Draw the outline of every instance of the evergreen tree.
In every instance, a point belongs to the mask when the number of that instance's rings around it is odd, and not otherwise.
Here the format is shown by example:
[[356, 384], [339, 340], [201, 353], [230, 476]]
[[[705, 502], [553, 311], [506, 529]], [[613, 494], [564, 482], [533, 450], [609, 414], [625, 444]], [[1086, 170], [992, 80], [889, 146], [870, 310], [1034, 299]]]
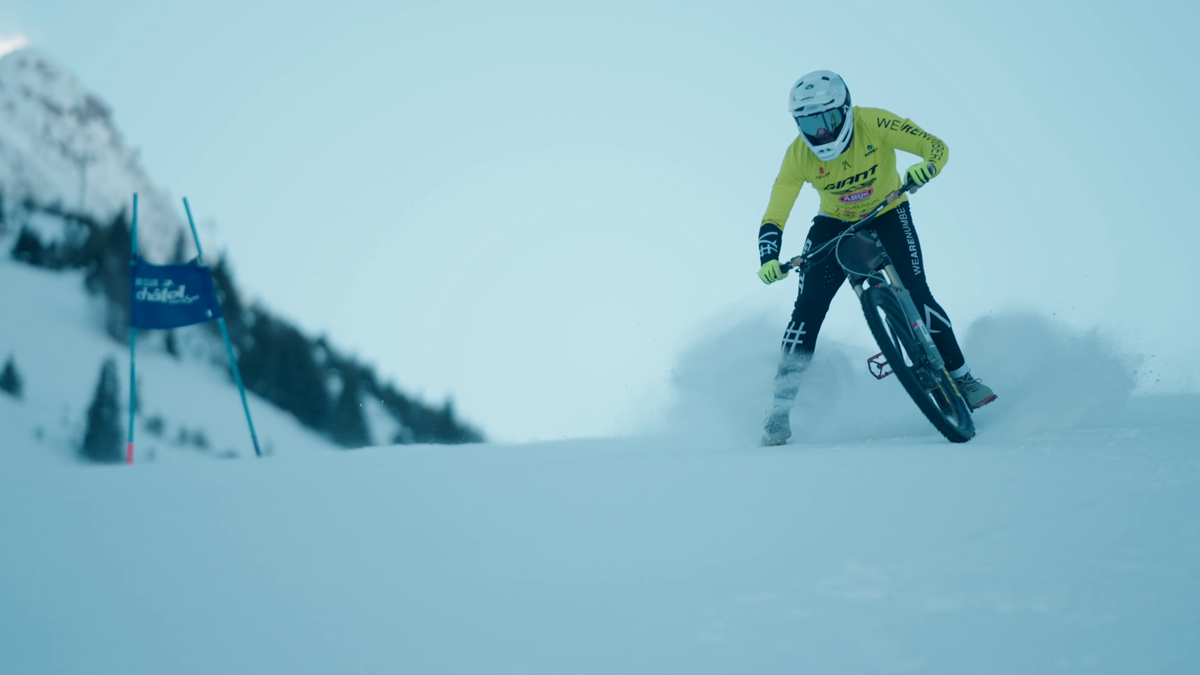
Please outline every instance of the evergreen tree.
[[45, 262], [46, 248], [38, 235], [27, 227], [22, 226], [16, 242], [11, 250], [11, 255], [13, 259], [35, 266], [43, 266]]
[[457, 419], [453, 407], [453, 403], [449, 401], [439, 410], [412, 399], [401, 393], [392, 384], [376, 385], [375, 394], [403, 427], [393, 442], [398, 444], [409, 443], [470, 443], [483, 442], [484, 437], [481, 432]]
[[11, 355], [7, 360], [3, 370], [0, 374], [0, 390], [4, 391], [11, 395], [15, 398], [20, 399], [23, 393], [23, 381], [15, 365], [14, 359]]
[[89, 291], [102, 294], [106, 301], [106, 330], [113, 339], [121, 341], [127, 339], [131, 298], [129, 282], [132, 238], [130, 225], [123, 209], [107, 227], [97, 228], [91, 232], [88, 241], [84, 244], [87, 263], [85, 283]]
[[314, 357], [315, 346], [297, 329], [288, 323], [274, 318], [264, 311], [255, 311], [253, 323], [247, 341], [250, 346], [237, 356], [244, 382], [247, 388], [295, 415], [302, 424], [318, 430], [327, 430], [332, 403], [325, 382], [324, 372]]
[[[248, 335], [247, 321], [250, 313], [244, 305], [234, 280], [230, 263], [223, 255], [214, 266], [210, 266], [210, 271], [213, 277], [216, 290], [232, 341], [238, 347], [245, 348]], [[215, 332], [219, 330], [215, 322], [209, 322], [210, 329]]]
[[95, 462], [119, 462], [123, 459], [121, 446], [122, 436], [119, 399], [120, 391], [118, 382], [116, 361], [110, 357], [103, 364], [95, 393], [87, 414], [87, 424], [81, 452], [83, 458]]
[[332, 413], [330, 432], [334, 441], [347, 448], [362, 447], [371, 444], [361, 402], [361, 388], [358, 374], [349, 368], [342, 370], [343, 387]]
[[176, 265], [188, 263], [190, 259], [187, 255], [190, 253], [189, 242], [184, 230], [180, 229], [176, 235], [171, 256], [170, 263]]

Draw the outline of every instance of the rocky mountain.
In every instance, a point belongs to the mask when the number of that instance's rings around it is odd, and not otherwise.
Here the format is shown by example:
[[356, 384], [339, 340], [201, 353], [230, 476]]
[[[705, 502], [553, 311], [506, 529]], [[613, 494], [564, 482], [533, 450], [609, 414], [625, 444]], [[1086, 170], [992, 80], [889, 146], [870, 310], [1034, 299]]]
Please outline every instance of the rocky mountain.
[[137, 152], [129, 147], [114, 124], [112, 112], [99, 96], [86, 90], [71, 73], [35, 49], [25, 48], [0, 58], [0, 187], [5, 217], [18, 219], [41, 206], [89, 215], [98, 222], [108, 222], [124, 210], [130, 209], [132, 193], [139, 193], [139, 230], [143, 247], [153, 256], [168, 256], [176, 234], [182, 226], [174, 200], [150, 178], [140, 161]]
[[[40, 372], [29, 374], [30, 389], [57, 392], [27, 404], [50, 410], [83, 405], [72, 392], [82, 388], [78, 372], [67, 373], [55, 368], [62, 361], [39, 352], [48, 334], [77, 329], [95, 334], [87, 338], [59, 336], [96, 364], [73, 366], [92, 378], [105, 354], [121, 360], [129, 323], [130, 212], [133, 193], [139, 193], [139, 252], [154, 263], [185, 262], [185, 226], [175, 201], [153, 181], [119, 131], [106, 104], [48, 56], [30, 48], [0, 55], [0, 251], [5, 254], [4, 280], [30, 287], [6, 299], [5, 327], [0, 332], [0, 358], [37, 366]], [[459, 419], [450, 402], [432, 406], [407, 394], [378, 376], [371, 365], [339, 351], [329, 338], [309, 336], [271, 311], [265, 301], [249, 302], [233, 278], [227, 259], [210, 261], [237, 358], [247, 389], [312, 433], [340, 447], [404, 443], [458, 443], [482, 440], [482, 434]], [[140, 354], [164, 356], [179, 363], [172, 386], [176, 391], [189, 388], [197, 377], [211, 379], [214, 370], [224, 372], [222, 387], [232, 386], [224, 346], [213, 324], [170, 331], [153, 331], [138, 341]], [[75, 278], [64, 286], [15, 268], [32, 267]], [[41, 314], [51, 311], [80, 315], [78, 322]], [[81, 304], [71, 294], [90, 298]], [[48, 377], [58, 384], [46, 388]], [[151, 426], [162, 427], [161, 417]]]

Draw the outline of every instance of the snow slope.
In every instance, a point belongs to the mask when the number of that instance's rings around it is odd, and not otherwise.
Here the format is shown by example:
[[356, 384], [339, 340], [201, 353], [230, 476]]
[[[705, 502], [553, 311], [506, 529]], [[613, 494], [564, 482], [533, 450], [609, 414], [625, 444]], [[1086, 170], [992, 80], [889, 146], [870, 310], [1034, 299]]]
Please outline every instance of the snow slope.
[[[780, 448], [756, 448], [748, 391], [761, 387], [755, 322], [738, 324], [683, 357], [677, 406], [656, 436], [512, 446], [403, 447], [336, 453], [280, 452], [267, 460], [97, 467], [61, 462], [0, 462], [0, 673], [998, 673], [1189, 673], [1200, 659], [1200, 396], [1130, 397], [1129, 361], [1094, 335], [1069, 333], [1036, 316], [1013, 315], [967, 331], [968, 349], [1003, 397], [979, 415], [980, 436], [963, 447], [942, 442], [889, 380], [878, 384], [833, 344], [814, 368], [813, 387], [801, 396], [796, 444]], [[33, 416], [0, 396], [3, 428]], [[11, 457], [36, 451], [31, 445], [10, 437], [0, 450]], [[993, 337], [1003, 337], [1011, 368], [999, 369]]]
[[1012, 443], [977, 442], [961, 449], [925, 436], [768, 449], [729, 445], [698, 446], [653, 440], [584, 441], [516, 447], [417, 447], [338, 454], [284, 455], [266, 461], [83, 469], [70, 466], [6, 469], [0, 476], [0, 636], [0, 672], [176, 673], [351, 672], [492, 673], [658, 673], [913, 672], [926, 673], [1193, 673], [1200, 645], [1200, 461], [1195, 454], [1195, 423], [1148, 425], [1133, 417], [1110, 426]]
[[[70, 462], [82, 439], [86, 412], [98, 382], [103, 359], [113, 356], [119, 364], [123, 409], [127, 410], [129, 375], [129, 350], [105, 336], [100, 301], [85, 293], [82, 272], [54, 272], [22, 264], [0, 255], [0, 363], [12, 356], [25, 384], [22, 401], [0, 394], [0, 471], [15, 466], [57, 466]], [[204, 349], [212, 349], [213, 339], [203, 340], [200, 326], [180, 330], [181, 342], [201, 350], [177, 360], [164, 353], [161, 332], [143, 333], [138, 355], [141, 409], [137, 432], [138, 461], [173, 462], [220, 457], [255, 457], [237, 390], [228, 374], [214, 367]], [[336, 446], [301, 425], [295, 418], [251, 394], [250, 407], [264, 451], [287, 447], [289, 453], [336, 449]], [[162, 436], [149, 433], [145, 423], [157, 416], [166, 423]], [[208, 448], [197, 448], [193, 442], [197, 430], [204, 433]], [[11, 237], [0, 237], [0, 252], [11, 248]]]

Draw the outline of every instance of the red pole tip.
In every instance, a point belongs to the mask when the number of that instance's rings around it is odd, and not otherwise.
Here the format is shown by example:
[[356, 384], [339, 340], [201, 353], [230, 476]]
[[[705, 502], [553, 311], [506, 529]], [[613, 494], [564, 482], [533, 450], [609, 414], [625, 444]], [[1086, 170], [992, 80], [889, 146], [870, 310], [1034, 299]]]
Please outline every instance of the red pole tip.
[[130, 442], [127, 445], [127, 453], [126, 460], [127, 464], [132, 465], [134, 462], [134, 443]]

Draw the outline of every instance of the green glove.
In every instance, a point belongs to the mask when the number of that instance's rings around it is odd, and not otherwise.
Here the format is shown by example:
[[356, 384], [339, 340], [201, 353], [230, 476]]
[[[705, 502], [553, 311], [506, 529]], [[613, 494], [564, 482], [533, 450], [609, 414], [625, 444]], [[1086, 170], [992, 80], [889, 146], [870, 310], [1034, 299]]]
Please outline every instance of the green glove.
[[923, 186], [937, 174], [937, 166], [932, 162], [923, 162], [909, 167], [906, 172], [906, 180], [910, 181], [919, 187]]
[[787, 277], [787, 273], [782, 271], [780, 263], [777, 259], [771, 259], [762, 265], [758, 274], [761, 280], [766, 284], [770, 284]]

